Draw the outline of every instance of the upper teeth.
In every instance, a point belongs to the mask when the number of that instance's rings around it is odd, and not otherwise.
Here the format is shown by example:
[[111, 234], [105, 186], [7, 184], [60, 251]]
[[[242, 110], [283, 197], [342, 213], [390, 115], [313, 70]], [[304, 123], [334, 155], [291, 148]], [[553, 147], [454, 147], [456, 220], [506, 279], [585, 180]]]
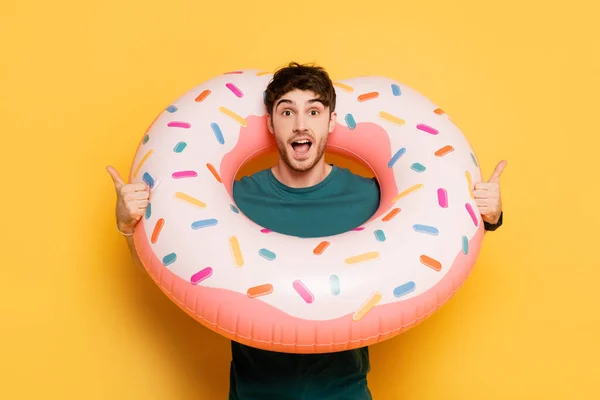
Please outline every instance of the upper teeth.
[[300, 144], [305, 143], [309, 143], [309, 141], [307, 140], [299, 140], [295, 142], [298, 143], [302, 143]]

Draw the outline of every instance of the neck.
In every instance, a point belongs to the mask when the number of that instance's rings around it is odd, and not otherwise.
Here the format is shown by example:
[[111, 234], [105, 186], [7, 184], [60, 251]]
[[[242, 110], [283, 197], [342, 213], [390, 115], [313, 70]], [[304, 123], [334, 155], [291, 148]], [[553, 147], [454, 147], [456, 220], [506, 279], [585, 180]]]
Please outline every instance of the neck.
[[280, 182], [289, 187], [296, 188], [304, 188], [316, 185], [322, 181], [328, 176], [332, 169], [332, 166], [324, 162], [324, 156], [314, 167], [307, 171], [301, 172], [296, 171], [290, 168], [284, 161], [280, 159], [277, 165], [272, 168], [272, 171], [275, 176]]

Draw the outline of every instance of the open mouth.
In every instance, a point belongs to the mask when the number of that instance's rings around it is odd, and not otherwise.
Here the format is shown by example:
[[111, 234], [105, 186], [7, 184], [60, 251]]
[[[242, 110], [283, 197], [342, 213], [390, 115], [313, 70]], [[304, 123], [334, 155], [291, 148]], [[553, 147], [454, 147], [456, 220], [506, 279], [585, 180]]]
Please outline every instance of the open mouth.
[[300, 158], [308, 154], [309, 151], [312, 145], [312, 142], [308, 139], [299, 139], [301, 140], [296, 140], [291, 144], [294, 151], [296, 157]]

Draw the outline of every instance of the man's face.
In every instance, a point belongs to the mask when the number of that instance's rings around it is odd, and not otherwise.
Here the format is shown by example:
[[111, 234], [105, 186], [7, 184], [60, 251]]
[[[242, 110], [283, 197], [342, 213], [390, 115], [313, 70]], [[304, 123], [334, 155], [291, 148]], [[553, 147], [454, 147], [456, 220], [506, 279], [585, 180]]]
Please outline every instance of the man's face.
[[327, 142], [328, 134], [334, 130], [336, 113], [330, 113], [328, 108], [324, 107], [322, 103], [317, 100], [318, 96], [312, 91], [295, 90], [285, 94], [274, 103], [272, 116], [269, 116], [269, 130], [274, 134], [281, 159], [293, 170], [299, 172], [307, 171], [314, 167], [323, 157]]

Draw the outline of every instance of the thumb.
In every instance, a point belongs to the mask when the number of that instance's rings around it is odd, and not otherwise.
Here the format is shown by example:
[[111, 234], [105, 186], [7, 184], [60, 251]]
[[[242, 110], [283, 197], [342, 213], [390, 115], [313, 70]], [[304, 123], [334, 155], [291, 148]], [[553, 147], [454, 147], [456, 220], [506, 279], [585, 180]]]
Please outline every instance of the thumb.
[[499, 182], [501, 175], [507, 164], [507, 161], [503, 160], [498, 163], [488, 181], [489, 182]]
[[116, 189], [117, 189], [125, 185], [125, 183], [118, 172], [115, 168], [111, 166], [107, 166], [106, 168], [108, 172], [113, 180]]

